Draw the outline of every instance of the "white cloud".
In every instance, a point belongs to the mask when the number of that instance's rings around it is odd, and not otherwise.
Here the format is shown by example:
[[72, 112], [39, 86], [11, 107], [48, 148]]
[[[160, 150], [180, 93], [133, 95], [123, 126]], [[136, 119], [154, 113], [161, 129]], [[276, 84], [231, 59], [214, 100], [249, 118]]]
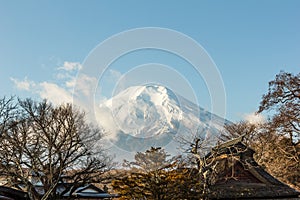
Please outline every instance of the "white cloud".
[[59, 69], [64, 70], [66, 71], [70, 71], [79, 70], [83, 67], [82, 66], [79, 62], [69, 62], [66, 61], [62, 64], [64, 65], [57, 68]]
[[[95, 77], [91, 77], [87, 75], [81, 74], [77, 77], [70, 71], [57, 71], [54, 75], [55, 79], [50, 81], [36, 82], [25, 77], [23, 81], [15, 78], [11, 78], [11, 80], [14, 84], [17, 89], [28, 92], [35, 95], [38, 95], [40, 98], [49, 100], [52, 104], [58, 105], [62, 103], [75, 103], [83, 109], [89, 111], [91, 108], [90, 102], [88, 100], [94, 95], [95, 89], [97, 85], [97, 80]], [[64, 67], [67, 69], [75, 68], [76, 64], [69, 64], [72, 62], [65, 62]], [[74, 95], [74, 91], [76, 92]]]
[[96, 119], [96, 122], [107, 131], [107, 135], [105, 135], [105, 138], [111, 141], [117, 139], [117, 132], [119, 131], [116, 124], [111, 111], [108, 107], [104, 105], [101, 105], [98, 107], [93, 108], [95, 109], [94, 111]]
[[117, 81], [121, 78], [122, 75], [121, 72], [120, 72], [116, 70], [110, 69], [109, 72], [108, 79], [111, 79], [109, 80], [114, 82]]
[[76, 83], [75, 78], [73, 78], [70, 80], [65, 82], [65, 86], [68, 88], [73, 88], [74, 87]]
[[37, 93], [39, 94], [41, 98], [46, 99], [53, 103], [53, 104], [58, 105], [62, 103], [72, 103], [72, 98], [73, 98], [71, 93], [65, 89], [61, 87], [56, 84], [47, 82], [43, 82], [39, 84], [40, 88], [40, 89]]
[[92, 95], [94, 95], [96, 87], [97, 87], [97, 80], [95, 77], [91, 77], [85, 74], [81, 74], [74, 80], [73, 84], [72, 82], [67, 83], [68, 85], [72, 85], [72, 83], [74, 87], [76, 87], [75, 89], [77, 93], [76, 95], [82, 95], [82, 94], [87, 97], [89, 97]]
[[255, 112], [253, 113], [245, 114], [244, 117], [245, 120], [251, 124], [261, 124], [265, 122], [265, 118], [262, 114], [256, 113]]
[[[74, 103], [87, 113], [87, 118], [93, 122], [96, 122], [107, 131], [106, 139], [110, 140], [114, 140], [118, 131], [117, 127], [113, 119], [110, 109], [106, 107], [95, 107], [91, 104], [91, 100], [95, 100], [96, 105], [99, 105], [99, 101], [101, 102], [107, 99], [102, 93], [95, 97], [98, 82], [97, 78], [87, 74], [81, 73], [76, 76], [75, 69], [80, 69], [81, 65], [79, 63], [65, 62], [63, 66], [59, 67], [59, 71], [54, 71], [54, 79], [40, 82], [36, 82], [25, 77], [24, 80], [20, 80], [13, 78], [10, 79], [19, 90], [23, 90], [47, 100], [55, 105], [58, 105], [62, 103]], [[110, 69], [104, 78], [103, 84], [110, 89], [123, 75], [118, 71]]]
[[20, 80], [13, 78], [11, 78], [11, 79], [17, 88], [17, 89], [27, 91], [32, 93], [33, 94], [37, 94], [43, 99], [47, 99], [54, 104], [58, 105], [59, 104], [63, 103], [72, 102], [72, 96], [71, 92], [70, 92], [64, 88], [54, 83], [49, 82], [45, 82], [37, 83], [33, 81], [29, 80], [25, 76], [24, 80]]
[[35, 83], [34, 82], [27, 79], [27, 77], [24, 78], [24, 80], [19, 80], [15, 78], [12, 78], [11, 76], [10, 80], [13, 81], [13, 82], [17, 88], [17, 89], [22, 90], [24, 90], [29, 91], [34, 85], [35, 87]]
[[81, 64], [74, 62], [64, 62], [63, 66], [57, 68], [62, 70], [54, 74], [55, 80], [50, 81], [36, 82], [25, 77], [24, 80], [19, 80], [15, 78], [10, 78], [13, 83], [17, 89], [30, 92], [30, 93], [39, 95], [42, 99], [46, 98], [55, 105], [68, 102], [71, 103], [73, 99], [73, 95], [72, 91], [75, 84], [75, 76], [72, 70], [77, 70], [81, 68]]
[[59, 80], [70, 78], [70, 75], [64, 71], [63, 73], [59, 73], [55, 74], [55, 78]]

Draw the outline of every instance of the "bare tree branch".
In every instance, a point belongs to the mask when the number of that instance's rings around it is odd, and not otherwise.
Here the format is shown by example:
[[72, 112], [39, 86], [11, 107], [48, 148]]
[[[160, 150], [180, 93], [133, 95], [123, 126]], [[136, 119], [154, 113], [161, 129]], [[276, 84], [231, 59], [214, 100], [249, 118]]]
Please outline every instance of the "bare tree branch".
[[[100, 143], [103, 135], [102, 129], [86, 122], [85, 115], [68, 104], [55, 107], [46, 101], [37, 102], [28, 99], [24, 100], [19, 100], [15, 107], [10, 101], [0, 101], [7, 103], [4, 105], [0, 105], [0, 108], [5, 107], [13, 111], [16, 107], [18, 112], [14, 112], [13, 117], [7, 117], [4, 115], [3, 119], [9, 119], [10, 125], [1, 133], [0, 150], [0, 173], [6, 177], [13, 186], [22, 185], [29, 194], [32, 199], [46, 199], [55, 197], [57, 194], [56, 187], [63, 177], [69, 178], [69, 181], [73, 181], [78, 185], [93, 182], [101, 181], [100, 175], [110, 168], [110, 159], [105, 153], [99, 144], [97, 149], [94, 143]], [[34, 186], [38, 182], [42, 183], [45, 192], [40, 196]], [[1, 127], [6, 126], [8, 122], [1, 121]]]

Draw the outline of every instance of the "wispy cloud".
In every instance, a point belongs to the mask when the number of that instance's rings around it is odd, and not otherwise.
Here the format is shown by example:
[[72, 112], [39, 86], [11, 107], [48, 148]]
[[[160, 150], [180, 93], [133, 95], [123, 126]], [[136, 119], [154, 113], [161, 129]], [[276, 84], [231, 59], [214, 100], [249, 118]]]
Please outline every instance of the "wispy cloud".
[[39, 82], [31, 80], [26, 77], [22, 80], [12, 77], [10, 78], [13, 83], [18, 90], [26, 91], [39, 96], [40, 98], [48, 100], [54, 104], [59, 104], [68, 102], [71, 103], [73, 98], [73, 89], [75, 85], [76, 79], [75, 75], [78, 70], [82, 68], [81, 64], [77, 62], [64, 62], [62, 66], [58, 67], [58, 71], [54, 71], [54, 75], [55, 79], [53, 80]]
[[25, 76], [24, 80], [19, 80], [15, 78], [10, 77], [12, 78], [9, 79], [13, 82], [17, 89], [22, 90], [24, 90], [29, 91], [33, 86], [34, 88], [35, 84], [33, 81], [28, 80], [27, 76], [26, 78]]
[[261, 114], [254, 112], [253, 113], [249, 113], [244, 115], [244, 119], [251, 124], [261, 124], [265, 122], [265, 117]]
[[17, 89], [20, 90], [30, 92], [30, 93], [39, 95], [42, 99], [46, 99], [56, 105], [63, 103], [72, 102], [72, 96], [71, 92], [55, 83], [47, 82], [36, 82], [29, 80], [25, 77], [24, 80], [20, 80], [15, 78], [11, 78]]
[[82, 67], [82, 65], [78, 62], [69, 62], [65, 61], [62, 66], [61, 66], [56, 69], [68, 71], [80, 70]]
[[[80, 75], [71, 81], [70, 82], [66, 82], [66, 85], [70, 85], [69, 86], [73, 85], [73, 87], [76, 87], [75, 90], [77, 93], [76, 95], [83, 95], [88, 97], [92, 95], [94, 95], [95, 90], [97, 85], [97, 80], [95, 77], [91, 77], [85, 74], [80, 74]], [[81, 94], [78, 94], [79, 93]]]
[[57, 67], [53, 72], [54, 80], [47, 80], [40, 82], [31, 80], [27, 77], [20, 79], [13, 77], [10, 78], [13, 83], [18, 90], [25, 91], [39, 96], [39, 97], [48, 99], [51, 103], [58, 104], [68, 102], [76, 102], [81, 104], [80, 106], [84, 108], [90, 106], [90, 105], [83, 106], [86, 104], [85, 100], [90, 98], [94, 98], [96, 88], [100, 89], [100, 92], [97, 97], [96, 102], [101, 102], [108, 98], [102, 93], [101, 89], [104, 85], [106, 90], [112, 90], [114, 85], [123, 76], [118, 70], [109, 69], [107, 74], [102, 77], [103, 82], [102, 82], [99, 87], [97, 78], [83, 73], [78, 73], [81, 68], [82, 70], [82, 65], [77, 62], [71, 62], [65, 61], [62, 66]]
[[[97, 106], [92, 105], [90, 100], [92, 99], [96, 101], [96, 105], [101, 101], [108, 98], [100, 94], [95, 100], [95, 91], [98, 85], [98, 78], [82, 73], [77, 73], [82, 67], [80, 63], [72, 62], [64, 62], [63, 66], [58, 67], [53, 72], [54, 80], [47, 80], [40, 82], [32, 80], [26, 77], [24, 79], [10, 78], [16, 88], [22, 91], [26, 91], [34, 95], [38, 95], [41, 99], [46, 99], [55, 105], [58, 105], [64, 103], [72, 103], [79, 107], [87, 113], [87, 117], [91, 122], [96, 122], [107, 131], [106, 138], [110, 140], [115, 139], [117, 130], [113, 118], [112, 114], [110, 109], [104, 106]], [[114, 89], [112, 87], [123, 75], [118, 71], [110, 69], [107, 74], [103, 77], [103, 84], [109, 89]]]
[[111, 140], [109, 141], [113, 141], [117, 139], [118, 128], [116, 125], [111, 109], [104, 105], [98, 107], [96, 107], [94, 111], [96, 119], [96, 122], [102, 126], [107, 132], [107, 133], [105, 136], [105, 138]]
[[119, 71], [111, 69], [110, 68], [108, 78], [110, 81], [114, 81], [114, 82], [119, 80], [120, 79], [122, 75]]
[[58, 105], [62, 103], [72, 103], [72, 93], [69, 91], [65, 89], [54, 83], [44, 82], [38, 84], [39, 88], [37, 91], [37, 92], [41, 98], [46, 99], [53, 103], [53, 104]]

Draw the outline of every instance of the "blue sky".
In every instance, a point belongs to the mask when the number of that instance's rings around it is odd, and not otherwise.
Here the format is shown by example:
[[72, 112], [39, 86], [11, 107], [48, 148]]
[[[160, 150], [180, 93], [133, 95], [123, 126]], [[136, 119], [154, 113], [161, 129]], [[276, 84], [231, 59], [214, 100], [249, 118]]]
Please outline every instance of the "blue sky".
[[[257, 110], [262, 95], [267, 92], [268, 81], [272, 80], [278, 72], [282, 70], [294, 73], [299, 73], [300, 61], [300, 11], [300, 1], [201, 1], [91, 1], [15, 1], [1, 0], [0, 8], [0, 96], [16, 95], [23, 97], [49, 97], [57, 100], [64, 99], [63, 95], [72, 90], [72, 78], [91, 51], [100, 43], [111, 36], [130, 29], [146, 27], [158, 27], [170, 29], [180, 32], [194, 39], [207, 51], [219, 69], [226, 90], [226, 118], [235, 121], [241, 120], [244, 116]], [[146, 57], [142, 51], [137, 64], [152, 62], [161, 62], [165, 59], [169, 65], [177, 64], [167, 55], [151, 52]], [[179, 73], [184, 73], [187, 79], [193, 79], [194, 71], [184, 69]], [[200, 105], [209, 109], [209, 98], [204, 95], [203, 100], [199, 100]], [[111, 76], [120, 76], [123, 72], [121, 67], [116, 67]], [[196, 88], [204, 82], [199, 81], [190, 83]], [[121, 66], [130, 63], [129, 56]], [[151, 60], [152, 56], [158, 60]]]

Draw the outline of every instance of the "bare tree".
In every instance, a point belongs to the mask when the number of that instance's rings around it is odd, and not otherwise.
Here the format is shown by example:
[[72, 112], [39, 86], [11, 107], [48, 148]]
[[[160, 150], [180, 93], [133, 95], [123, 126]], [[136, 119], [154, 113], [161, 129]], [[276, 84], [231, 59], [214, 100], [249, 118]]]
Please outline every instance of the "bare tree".
[[289, 73], [284, 72], [280, 72], [275, 78], [275, 80], [269, 82], [269, 89], [267, 94], [263, 95], [258, 112], [269, 111], [271, 110], [276, 112], [271, 119], [271, 123], [273, 124], [272, 128], [276, 129], [277, 133], [288, 136], [291, 144], [295, 146], [300, 143], [300, 73], [296, 75]]
[[14, 100], [14, 97], [8, 97], [10, 98], [4, 97], [0, 99], [0, 138], [2, 134], [7, 131], [12, 124], [11, 123], [12, 119], [13, 119], [17, 112], [17, 108], [18, 106]]
[[[194, 192], [191, 197], [194, 199], [208, 199], [209, 194], [211, 186], [216, 182], [217, 178], [216, 169], [217, 163], [215, 158], [215, 154], [211, 154], [213, 145], [216, 145], [216, 140], [217, 138], [209, 136], [204, 133], [207, 133], [205, 129], [200, 128], [195, 131], [191, 131], [187, 136], [181, 137], [177, 137], [176, 140], [180, 144], [180, 148], [186, 156], [184, 156], [185, 160], [185, 165], [189, 168], [190, 172], [194, 176], [190, 177], [192, 186], [190, 186]], [[210, 155], [209, 159], [208, 159], [207, 155]]]
[[244, 137], [243, 141], [248, 145], [252, 145], [251, 144], [256, 136], [258, 134], [261, 127], [261, 124], [252, 124], [246, 121], [239, 121], [241, 122], [233, 123], [232, 123], [224, 125], [224, 129], [219, 137], [220, 141], [225, 142], [229, 140], [243, 136]]
[[271, 173], [272, 173], [283, 181], [293, 185], [300, 189], [299, 181], [300, 183], [300, 72], [296, 75], [285, 72], [280, 72], [275, 78], [275, 79], [269, 82], [268, 94], [263, 95], [258, 112], [271, 111], [274, 113], [270, 118], [266, 127], [268, 127], [267, 134], [272, 138], [277, 138], [272, 141], [276, 144], [270, 144], [273, 150], [273, 152], [269, 152], [270, 157], [275, 152], [276, 159], [265, 159], [270, 162], [265, 164], [269, 169]]
[[[18, 114], [9, 121], [14, 125], [9, 127], [6, 131], [2, 133], [0, 143], [0, 173], [7, 178], [9, 184], [15, 186], [23, 186], [23, 189], [27, 191], [31, 199], [50, 199], [55, 198], [58, 194], [56, 189], [59, 182], [63, 177], [71, 181], [76, 185], [99, 181], [100, 175], [108, 168], [109, 160], [100, 145], [100, 141], [103, 136], [103, 131], [97, 127], [87, 123], [85, 119], [85, 114], [75, 109], [69, 104], [67, 104], [55, 107], [46, 101], [37, 102], [27, 99], [18, 101], [19, 108]], [[36, 183], [41, 183], [44, 191], [41, 196], [35, 188]], [[70, 189], [72, 194], [72, 187]]]
[[256, 151], [255, 158], [260, 165], [264, 166], [267, 171], [282, 181], [291, 185], [298, 189], [300, 189], [300, 136], [300, 74], [296, 75], [290, 74], [291, 73], [280, 72], [273, 81], [269, 82], [269, 88], [268, 93], [263, 96], [258, 112], [271, 111], [271, 115], [265, 123], [258, 125], [253, 125], [243, 121], [225, 126], [225, 132], [221, 135], [221, 139], [224, 140], [235, 138], [240, 135], [243, 135], [247, 144]]

